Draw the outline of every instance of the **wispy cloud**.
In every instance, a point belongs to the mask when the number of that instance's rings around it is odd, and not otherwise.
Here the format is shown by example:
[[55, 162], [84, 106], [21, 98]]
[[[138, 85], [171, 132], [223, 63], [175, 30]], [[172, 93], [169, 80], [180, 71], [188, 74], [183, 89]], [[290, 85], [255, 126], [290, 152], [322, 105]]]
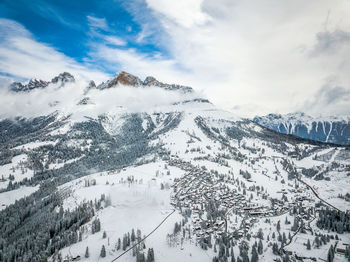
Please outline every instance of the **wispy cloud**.
[[62, 25], [66, 27], [73, 28], [77, 30], [81, 30], [82, 28], [81, 24], [76, 21], [70, 17], [67, 13], [63, 11], [58, 7], [48, 1], [42, 0], [33, 0], [28, 7], [33, 12], [38, 15], [47, 20], [52, 21], [58, 24]]
[[110, 44], [118, 46], [124, 46], [128, 43], [127, 42], [120, 38], [115, 36], [105, 36], [104, 39], [108, 44]]
[[108, 75], [100, 71], [94, 69], [83, 64], [80, 64], [73, 59], [61, 53], [54, 48], [47, 44], [36, 41], [32, 35], [20, 24], [8, 19], [0, 19], [0, 31], [4, 33], [0, 36], [0, 72], [6, 73], [18, 78], [38, 78], [48, 80], [61, 72], [68, 71], [74, 74], [78, 77], [83, 77], [89, 79], [96, 79], [96, 81], [101, 81], [106, 79]]
[[327, 80], [323, 86], [316, 91], [312, 97], [308, 98], [306, 102], [298, 110], [309, 112], [314, 115], [349, 115], [350, 109], [350, 87], [339, 86], [337, 78], [332, 77]]
[[[182, 80], [198, 89], [203, 88], [212, 101], [228, 109], [235, 106], [248, 109], [247, 115], [260, 114], [261, 108], [271, 108], [271, 111], [283, 113], [292, 111], [316, 93], [329, 76], [336, 75], [340, 86], [346, 87], [350, 86], [350, 62], [346, 28], [350, 27], [350, 18], [343, 13], [350, 5], [344, 0], [333, 3], [310, 1], [305, 2], [285, 1], [276, 3], [275, 1], [234, 1], [220, 0], [213, 2], [204, 0], [182, 1], [170, 1], [146, 0], [147, 7], [153, 11], [150, 19], [143, 17], [143, 28], [153, 28], [154, 24], [160, 25], [162, 29], [155, 33], [148, 31], [146, 35], [153, 35], [147, 38], [154, 43], [160, 43], [170, 55], [160, 60], [148, 55], [146, 60], [142, 53], [130, 50], [116, 52], [120, 57], [123, 53], [123, 58], [125, 66], [129, 66], [142, 73], [143, 67], [152, 68], [152, 74], [159, 75], [166, 81], [176, 75]], [[307, 51], [317, 48], [325, 51], [337, 50], [326, 56], [311, 57]], [[319, 33], [325, 19], [331, 8], [332, 16], [327, 23], [328, 34]], [[143, 60], [143, 65], [137, 68], [132, 64], [136, 61]], [[168, 63], [169, 66], [157, 67], [162, 63]], [[103, 58], [104, 48], [98, 54]], [[158, 23], [153, 22], [156, 16]]]
[[325, 31], [317, 33], [316, 37], [317, 41], [311, 52], [312, 55], [333, 54], [332, 53], [338, 52], [343, 48], [349, 48], [350, 42], [350, 32], [345, 31], [341, 30], [336, 30], [331, 32], [329, 31]]
[[[63, 87], [59, 88], [55, 84], [51, 84], [43, 89], [35, 89], [29, 92], [21, 93], [11, 92], [6, 89], [0, 89], [0, 119], [18, 117], [33, 117], [50, 114], [58, 110], [64, 114], [73, 114], [71, 118], [75, 120], [84, 119], [88, 116], [97, 118], [99, 115], [112, 112], [123, 113], [125, 108], [133, 112], [158, 111], [162, 107], [166, 105], [168, 109], [172, 104], [198, 97], [197, 94], [184, 94], [174, 91], [169, 96], [169, 91], [156, 87], [140, 88], [120, 86], [103, 90], [91, 89], [86, 95], [84, 92], [87, 85], [86, 81], [79, 80], [72, 83], [66, 83]], [[84, 97], [88, 97], [91, 104], [87, 105], [79, 105], [79, 101]]]
[[88, 23], [90, 27], [90, 28], [99, 29], [106, 31], [110, 30], [109, 29], [109, 27], [107, 23], [105, 18], [100, 18], [88, 15], [87, 17]]
[[197, 25], [201, 25], [211, 20], [211, 17], [207, 13], [203, 12], [202, 8], [203, 0], [181, 0], [173, 1], [151, 0], [147, 0], [147, 5], [152, 9], [157, 12], [164, 17], [164, 18], [176, 23], [181, 26], [188, 28]]

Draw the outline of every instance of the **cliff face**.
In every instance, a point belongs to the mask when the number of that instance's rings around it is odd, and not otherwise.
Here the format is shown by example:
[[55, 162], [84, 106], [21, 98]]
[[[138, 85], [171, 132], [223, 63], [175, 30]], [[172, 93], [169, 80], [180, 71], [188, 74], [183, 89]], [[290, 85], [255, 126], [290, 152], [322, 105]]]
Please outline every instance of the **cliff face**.
[[292, 134], [304, 138], [325, 142], [346, 145], [350, 145], [350, 119], [346, 117], [324, 117], [316, 118], [300, 113], [295, 113], [293, 114], [282, 115], [276, 114], [271, 114], [261, 117], [255, 117], [253, 121], [268, 128], [284, 134]]

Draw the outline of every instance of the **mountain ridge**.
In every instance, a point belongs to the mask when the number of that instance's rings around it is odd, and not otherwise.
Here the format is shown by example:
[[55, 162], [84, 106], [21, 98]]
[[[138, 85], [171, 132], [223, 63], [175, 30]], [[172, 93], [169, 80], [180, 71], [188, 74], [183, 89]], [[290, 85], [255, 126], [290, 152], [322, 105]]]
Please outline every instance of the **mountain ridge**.
[[[89, 81], [88, 89], [96, 88], [101, 90], [115, 87], [119, 85], [137, 87], [158, 87], [162, 88], [166, 90], [177, 90], [181, 91], [185, 93], [190, 93], [194, 91], [191, 87], [175, 84], [167, 84], [159, 81], [155, 78], [151, 76], [147, 76], [143, 81], [138, 77], [124, 71], [115, 74], [114, 77], [96, 86], [95, 82], [92, 80]], [[60, 86], [62, 86], [66, 83], [74, 82], [76, 81], [73, 75], [68, 72], [64, 72], [56, 76], [50, 81], [46, 81], [38, 79], [30, 79], [27, 84], [20, 82], [14, 82], [9, 85], [9, 90], [15, 92], [28, 92], [34, 89], [46, 88], [50, 84], [55, 84], [60, 83]]]
[[60, 82], [61, 86], [62, 86], [66, 83], [71, 82], [75, 82], [75, 78], [71, 74], [67, 72], [63, 72], [53, 78], [52, 79], [51, 81], [47, 81], [35, 79], [30, 79], [27, 85], [20, 82], [13, 82], [13, 83], [9, 85], [9, 90], [15, 92], [28, 92], [34, 89], [46, 88], [49, 84], [56, 84]]
[[281, 133], [295, 135], [301, 137], [324, 142], [328, 142], [337, 144], [346, 145], [350, 145], [350, 117], [344, 116], [327, 116], [313, 117], [300, 112], [283, 115], [279, 114], [269, 114], [261, 117], [257, 116], [253, 118], [253, 121], [261, 125]]

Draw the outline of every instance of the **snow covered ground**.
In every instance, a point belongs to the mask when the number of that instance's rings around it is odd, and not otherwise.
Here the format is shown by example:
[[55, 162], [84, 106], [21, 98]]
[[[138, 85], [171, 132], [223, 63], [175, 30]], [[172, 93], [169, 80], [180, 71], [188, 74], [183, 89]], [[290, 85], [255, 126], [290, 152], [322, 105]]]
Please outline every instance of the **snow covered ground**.
[[[10, 180], [17, 182], [33, 177], [34, 173], [27, 164], [28, 156], [41, 146], [58, 144], [62, 146], [58, 151], [40, 155], [39, 161], [52, 160], [42, 173], [51, 179], [56, 174], [54, 170], [62, 168], [57, 174], [66, 181], [83, 174], [94, 173], [60, 185], [57, 189], [63, 200], [63, 210], [73, 210], [84, 202], [103, 203], [95, 209], [94, 218], [78, 228], [82, 240], [59, 251], [63, 257], [81, 257], [83, 261], [109, 261], [121, 254], [122, 250], [116, 250], [116, 243], [126, 233], [139, 229], [143, 236], [149, 234], [166, 218], [165, 222], [145, 240], [146, 248], [154, 248], [156, 261], [210, 261], [219, 254], [212, 248], [205, 250], [199, 247], [200, 238], [209, 234], [214, 243], [214, 238], [219, 239], [225, 228], [213, 224], [218, 221], [227, 227], [235, 257], [240, 253], [239, 246], [244, 241], [249, 243], [249, 258], [253, 244], [261, 239], [263, 244], [263, 252], [259, 256], [259, 261], [272, 261], [280, 256], [272, 253], [273, 242], [281, 246], [283, 233], [287, 239], [296, 232], [292, 228], [295, 217], [299, 219], [295, 224], [308, 223], [313, 231], [318, 230], [314, 219], [316, 206], [320, 201], [316, 195], [343, 211], [350, 209], [348, 203], [337, 195], [348, 193], [350, 185], [348, 174], [349, 159], [345, 149], [305, 143], [300, 141], [273, 133], [249, 121], [216, 108], [212, 103], [190, 102], [176, 97], [167, 104], [142, 103], [142, 112], [129, 108], [127, 103], [110, 103], [108, 108], [103, 102], [107, 95], [98, 93], [103, 91], [94, 90], [88, 95], [92, 102], [87, 105], [74, 104], [70, 117], [49, 129], [49, 136], [58, 136], [56, 142], [39, 141], [25, 144], [12, 149], [21, 151], [20, 155], [13, 157], [11, 163], [0, 167], [0, 174], [5, 177], [0, 182], [0, 188], [6, 188]], [[131, 163], [144, 163], [110, 171], [96, 172], [108, 169], [99, 164], [117, 151], [133, 146], [133, 129], [138, 129], [144, 142], [155, 149]], [[309, 232], [298, 232], [284, 249], [298, 255], [325, 259], [330, 245], [336, 243], [334, 238], [321, 247], [315, 248], [313, 242], [316, 237]], [[38, 189], [38, 187], [24, 187], [0, 194], [1, 203], [8, 205]], [[173, 238], [167, 237], [173, 233], [175, 223], [181, 223], [185, 216], [188, 220], [183, 226], [186, 232], [180, 232]], [[86, 156], [95, 161], [99, 169], [90, 166], [80, 173], [78, 168], [84, 169], [88, 163], [83, 161]], [[100, 220], [101, 230], [93, 234], [92, 225], [95, 218]], [[117, 261], [135, 261], [131, 251]], [[349, 232], [340, 235], [341, 242], [350, 243]], [[100, 257], [102, 245], [106, 247], [106, 258]], [[312, 251], [306, 249], [307, 238], [312, 242]], [[127, 143], [113, 144], [118, 139], [125, 139]], [[64, 112], [59, 112], [56, 119], [64, 119]], [[76, 128], [73, 124], [82, 123], [87, 126]], [[305, 170], [316, 173], [308, 176], [303, 174]], [[84, 257], [87, 246], [90, 254], [89, 258]], [[313, 179], [320, 174], [325, 174], [323, 179]], [[317, 195], [306, 185], [302, 181], [310, 185]], [[342, 261], [343, 257], [336, 256], [337, 261]], [[336, 234], [319, 230], [323, 234]], [[72, 168], [72, 174], [70, 169], [64, 169], [65, 165]], [[101, 158], [92, 158], [101, 153]], [[255, 214], [249, 209], [258, 209]], [[114, 90], [106, 90], [110, 95]], [[136, 122], [130, 124], [130, 118]], [[234, 236], [239, 231], [239, 237]]]
[[33, 193], [39, 189], [39, 186], [31, 187], [27, 186], [23, 186], [23, 187], [10, 191], [0, 193], [0, 211], [4, 209], [8, 206], [14, 203], [15, 203], [15, 201], [27, 196], [28, 196]]
[[[87, 233], [82, 236], [83, 240], [73, 245], [62, 250], [63, 257], [70, 255], [74, 257], [79, 255], [83, 256], [88, 245], [90, 254], [89, 259], [83, 258], [83, 261], [97, 261], [101, 260], [100, 253], [102, 245], [106, 246], [107, 256], [103, 260], [108, 261], [119, 255], [122, 251], [115, 251], [118, 238], [122, 238], [125, 233], [140, 229], [143, 235], [146, 235], [154, 229], [166, 216], [173, 212], [174, 208], [170, 203], [170, 186], [174, 179], [184, 175], [184, 171], [172, 166], [166, 167], [166, 162], [160, 161], [135, 167], [126, 168], [120, 172], [105, 173], [107, 172], [94, 174], [68, 183], [61, 186], [59, 190], [71, 192], [70, 196], [64, 201], [64, 209], [71, 209], [84, 201], [88, 201], [93, 200], [103, 194], [111, 200], [111, 205], [99, 210], [95, 215], [101, 220], [101, 231], [95, 234]], [[176, 210], [146, 241], [146, 246], [153, 247], [157, 261], [202, 261], [211, 261], [211, 257], [194, 245], [194, 239], [191, 243], [186, 243], [181, 247], [180, 243], [174, 247], [170, 247], [167, 242], [166, 236], [173, 232], [175, 222], [181, 222], [182, 217]], [[132, 256], [132, 252], [129, 252], [117, 261], [133, 261], [136, 259]], [[85, 186], [86, 181], [96, 181], [96, 185]], [[102, 237], [104, 230], [107, 234], [107, 238], [103, 239]], [[164, 190], [161, 189], [161, 182], [164, 186]], [[91, 227], [90, 223], [87, 227]]]
[[0, 167], [0, 189], [2, 188], [6, 188], [11, 180], [9, 178], [10, 175], [13, 176], [13, 182], [17, 182], [21, 181], [26, 178], [31, 178], [34, 174], [33, 170], [28, 168], [27, 166], [27, 162], [28, 158], [26, 154], [23, 154], [13, 157], [11, 163], [1, 166]]

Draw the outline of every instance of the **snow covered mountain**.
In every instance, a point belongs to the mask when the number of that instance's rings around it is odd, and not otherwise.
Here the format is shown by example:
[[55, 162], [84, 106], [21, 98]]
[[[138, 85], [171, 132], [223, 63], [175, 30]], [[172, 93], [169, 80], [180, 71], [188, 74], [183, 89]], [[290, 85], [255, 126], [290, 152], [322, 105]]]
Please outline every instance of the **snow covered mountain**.
[[44, 87], [2, 93], [15, 109], [0, 108], [0, 261], [238, 261], [292, 261], [333, 257], [335, 261], [345, 261], [341, 251], [350, 240], [349, 188], [350, 184], [350, 152], [348, 147], [332, 145], [278, 133], [218, 108], [189, 87], [164, 84], [151, 77], [142, 80], [123, 71], [105, 83], [96, 86], [94, 82], [74, 81], [52, 81]]
[[350, 117], [313, 117], [306, 115], [303, 113], [293, 113], [284, 115], [276, 114], [270, 114], [262, 117], [256, 116], [253, 121], [261, 125], [281, 133], [295, 135], [304, 138], [325, 142], [346, 145], [350, 145]]
[[35, 79], [31, 79], [27, 84], [23, 84], [19, 82], [15, 82], [11, 84], [9, 88], [11, 91], [18, 92], [28, 91], [39, 88], [43, 88], [47, 87], [50, 83], [54, 83], [55, 84], [59, 83], [62, 85], [67, 82], [74, 82], [75, 80], [73, 76], [69, 73], [68, 72], [64, 72], [55, 77], [49, 82], [41, 80]]

